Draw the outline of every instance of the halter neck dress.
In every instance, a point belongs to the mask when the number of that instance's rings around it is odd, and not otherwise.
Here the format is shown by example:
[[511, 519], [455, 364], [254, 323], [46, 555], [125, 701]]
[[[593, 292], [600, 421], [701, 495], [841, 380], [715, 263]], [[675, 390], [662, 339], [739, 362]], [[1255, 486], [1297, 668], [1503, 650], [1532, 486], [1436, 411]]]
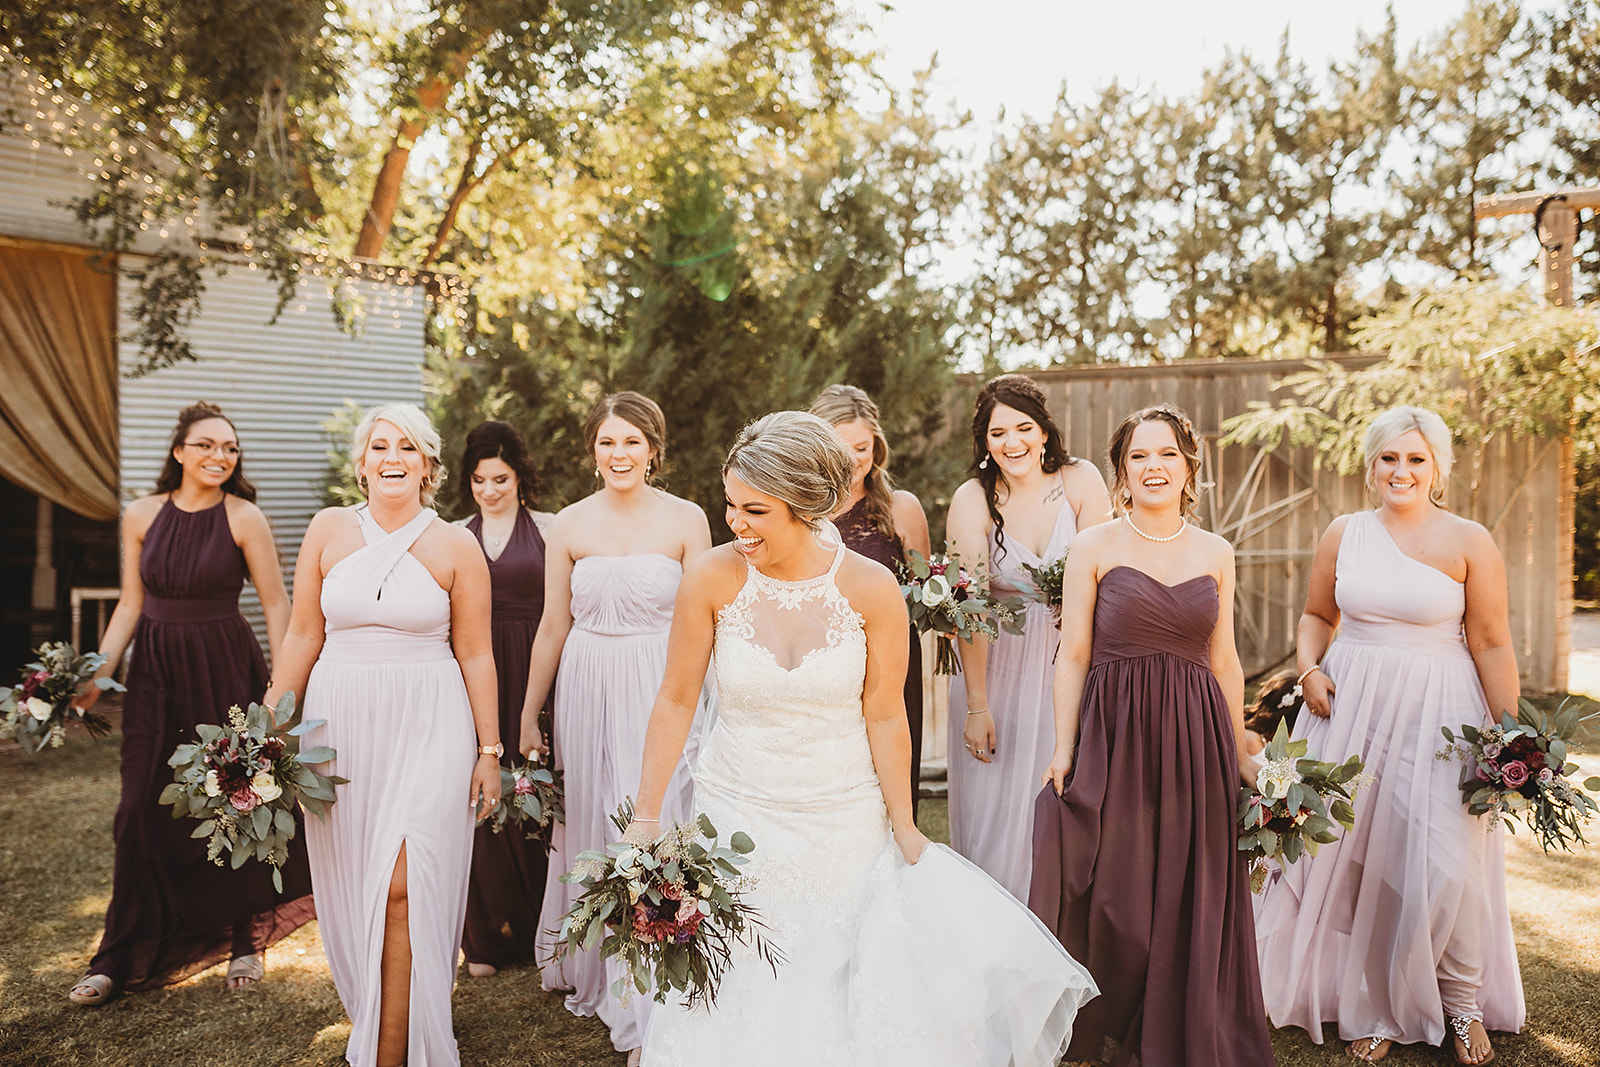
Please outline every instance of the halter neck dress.
[[193, 820], [175, 820], [158, 798], [173, 774], [167, 760], [179, 744], [196, 742], [196, 724], [224, 725], [229, 707], [261, 699], [267, 684], [266, 664], [255, 635], [238, 610], [238, 599], [249, 569], [228, 524], [226, 499], [202, 511], [186, 512], [167, 499], [151, 524], [140, 552], [139, 576], [146, 593], [130, 652], [122, 722], [121, 795], [113, 826], [114, 851], [112, 894], [101, 943], [88, 971], [112, 978], [122, 989], [137, 990], [176, 982], [223, 959], [264, 949], [314, 917], [303, 835], [297, 835], [281, 871], [285, 892], [275, 893], [268, 865], [251, 862], [237, 870], [208, 861], [206, 841], [192, 839]]

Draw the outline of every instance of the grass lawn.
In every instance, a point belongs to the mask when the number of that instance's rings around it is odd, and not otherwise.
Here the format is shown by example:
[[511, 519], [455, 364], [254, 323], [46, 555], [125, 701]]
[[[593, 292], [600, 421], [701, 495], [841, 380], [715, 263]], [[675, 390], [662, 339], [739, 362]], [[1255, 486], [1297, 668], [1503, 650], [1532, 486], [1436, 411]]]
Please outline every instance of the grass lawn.
[[[94, 741], [74, 734], [69, 745], [29, 761], [9, 741], [0, 747], [0, 1063], [8, 1067], [265, 1067], [339, 1064], [348, 1030], [312, 923], [269, 953], [267, 981], [249, 992], [226, 992], [219, 967], [174, 987], [119, 999], [102, 1009], [77, 1009], [67, 1002], [64, 991], [83, 970], [98, 940], [112, 876], [110, 825], [117, 798], [117, 737]], [[1593, 1067], [1600, 1056], [1600, 852], [1545, 857], [1524, 837], [1516, 837], [1509, 848], [1509, 888], [1529, 1007], [1529, 1024], [1521, 1036], [1496, 1035], [1500, 1063], [1512, 1067]], [[469, 1067], [616, 1066], [622, 1064], [598, 1021], [568, 1016], [557, 995], [541, 992], [532, 967], [510, 970], [488, 980], [460, 979], [453, 1010], [463, 1063]], [[1280, 1031], [1273, 1036], [1280, 1065], [1349, 1064], [1334, 1035], [1320, 1049], [1298, 1031]], [[1436, 1048], [1396, 1048], [1386, 1062], [1398, 1065], [1447, 1062]], [[947, 839], [944, 801], [924, 801], [923, 824], [932, 837]], [[1600, 755], [1582, 757], [1586, 773], [1600, 773]], [[1600, 734], [1591, 733], [1590, 753], [1600, 752]]]

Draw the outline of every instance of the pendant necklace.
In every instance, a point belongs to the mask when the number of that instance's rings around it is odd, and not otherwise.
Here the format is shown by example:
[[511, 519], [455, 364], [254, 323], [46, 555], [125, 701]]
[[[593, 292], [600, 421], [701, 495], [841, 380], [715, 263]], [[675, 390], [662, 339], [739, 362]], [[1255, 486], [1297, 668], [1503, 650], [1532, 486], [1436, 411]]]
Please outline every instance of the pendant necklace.
[[1154, 536], [1140, 529], [1133, 521], [1130, 514], [1125, 514], [1123, 518], [1135, 533], [1146, 540], [1157, 543], [1164, 543], [1172, 541], [1183, 534], [1188, 527], [1187, 520], [1181, 517], [1179, 530], [1170, 535], [1162, 537]]

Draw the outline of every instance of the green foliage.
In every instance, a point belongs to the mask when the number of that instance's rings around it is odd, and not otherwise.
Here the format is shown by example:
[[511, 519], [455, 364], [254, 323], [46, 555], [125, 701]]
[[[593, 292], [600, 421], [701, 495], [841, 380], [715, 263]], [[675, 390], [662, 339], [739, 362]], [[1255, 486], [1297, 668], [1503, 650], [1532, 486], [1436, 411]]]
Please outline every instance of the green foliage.
[[1492, 518], [1477, 515], [1479, 477], [1486, 448], [1498, 438], [1559, 438], [1572, 429], [1589, 438], [1600, 428], [1594, 417], [1594, 398], [1600, 391], [1600, 325], [1592, 313], [1539, 305], [1532, 295], [1490, 283], [1462, 283], [1425, 290], [1415, 297], [1393, 303], [1357, 328], [1356, 341], [1365, 350], [1388, 354], [1355, 371], [1325, 363], [1284, 379], [1279, 387], [1293, 398], [1274, 406], [1260, 403], [1225, 422], [1222, 444], [1257, 444], [1276, 449], [1282, 442], [1318, 448], [1318, 456], [1346, 474], [1361, 470], [1363, 434], [1370, 418], [1393, 405], [1414, 404], [1436, 410], [1452, 429], [1469, 475], [1470, 497], [1463, 511], [1492, 525]]

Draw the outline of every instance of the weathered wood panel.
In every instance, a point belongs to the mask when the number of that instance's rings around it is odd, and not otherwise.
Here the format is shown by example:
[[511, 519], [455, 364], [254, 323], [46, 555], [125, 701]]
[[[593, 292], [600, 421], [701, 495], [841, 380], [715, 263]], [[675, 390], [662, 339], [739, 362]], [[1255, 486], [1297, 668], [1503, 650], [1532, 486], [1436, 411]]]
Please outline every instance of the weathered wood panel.
[[[1319, 468], [1311, 448], [1217, 448], [1223, 422], [1256, 401], [1274, 402], [1274, 388], [1283, 377], [1306, 368], [1301, 362], [1229, 360], [1136, 367], [1095, 366], [1033, 372], [1062, 426], [1071, 452], [1105, 466], [1105, 446], [1117, 422], [1135, 408], [1162, 401], [1175, 402], [1189, 414], [1205, 441], [1200, 518], [1203, 526], [1227, 536], [1236, 546], [1239, 580], [1236, 599], [1237, 637], [1246, 672], [1255, 675], [1288, 662], [1293, 656], [1296, 625], [1305, 600], [1312, 557], [1321, 534], [1333, 517], [1371, 505], [1362, 478]], [[1448, 505], [1488, 526], [1506, 560], [1512, 633], [1524, 689], [1533, 693], [1563, 689], [1570, 638], [1573, 480], [1570, 447], [1558, 440], [1502, 440], [1488, 447], [1473, 500], [1471, 464], [1460, 458], [1447, 494]], [[978, 381], [965, 377], [951, 406], [963, 428]], [[1346, 356], [1333, 359], [1352, 368], [1371, 362], [1371, 356]]]

